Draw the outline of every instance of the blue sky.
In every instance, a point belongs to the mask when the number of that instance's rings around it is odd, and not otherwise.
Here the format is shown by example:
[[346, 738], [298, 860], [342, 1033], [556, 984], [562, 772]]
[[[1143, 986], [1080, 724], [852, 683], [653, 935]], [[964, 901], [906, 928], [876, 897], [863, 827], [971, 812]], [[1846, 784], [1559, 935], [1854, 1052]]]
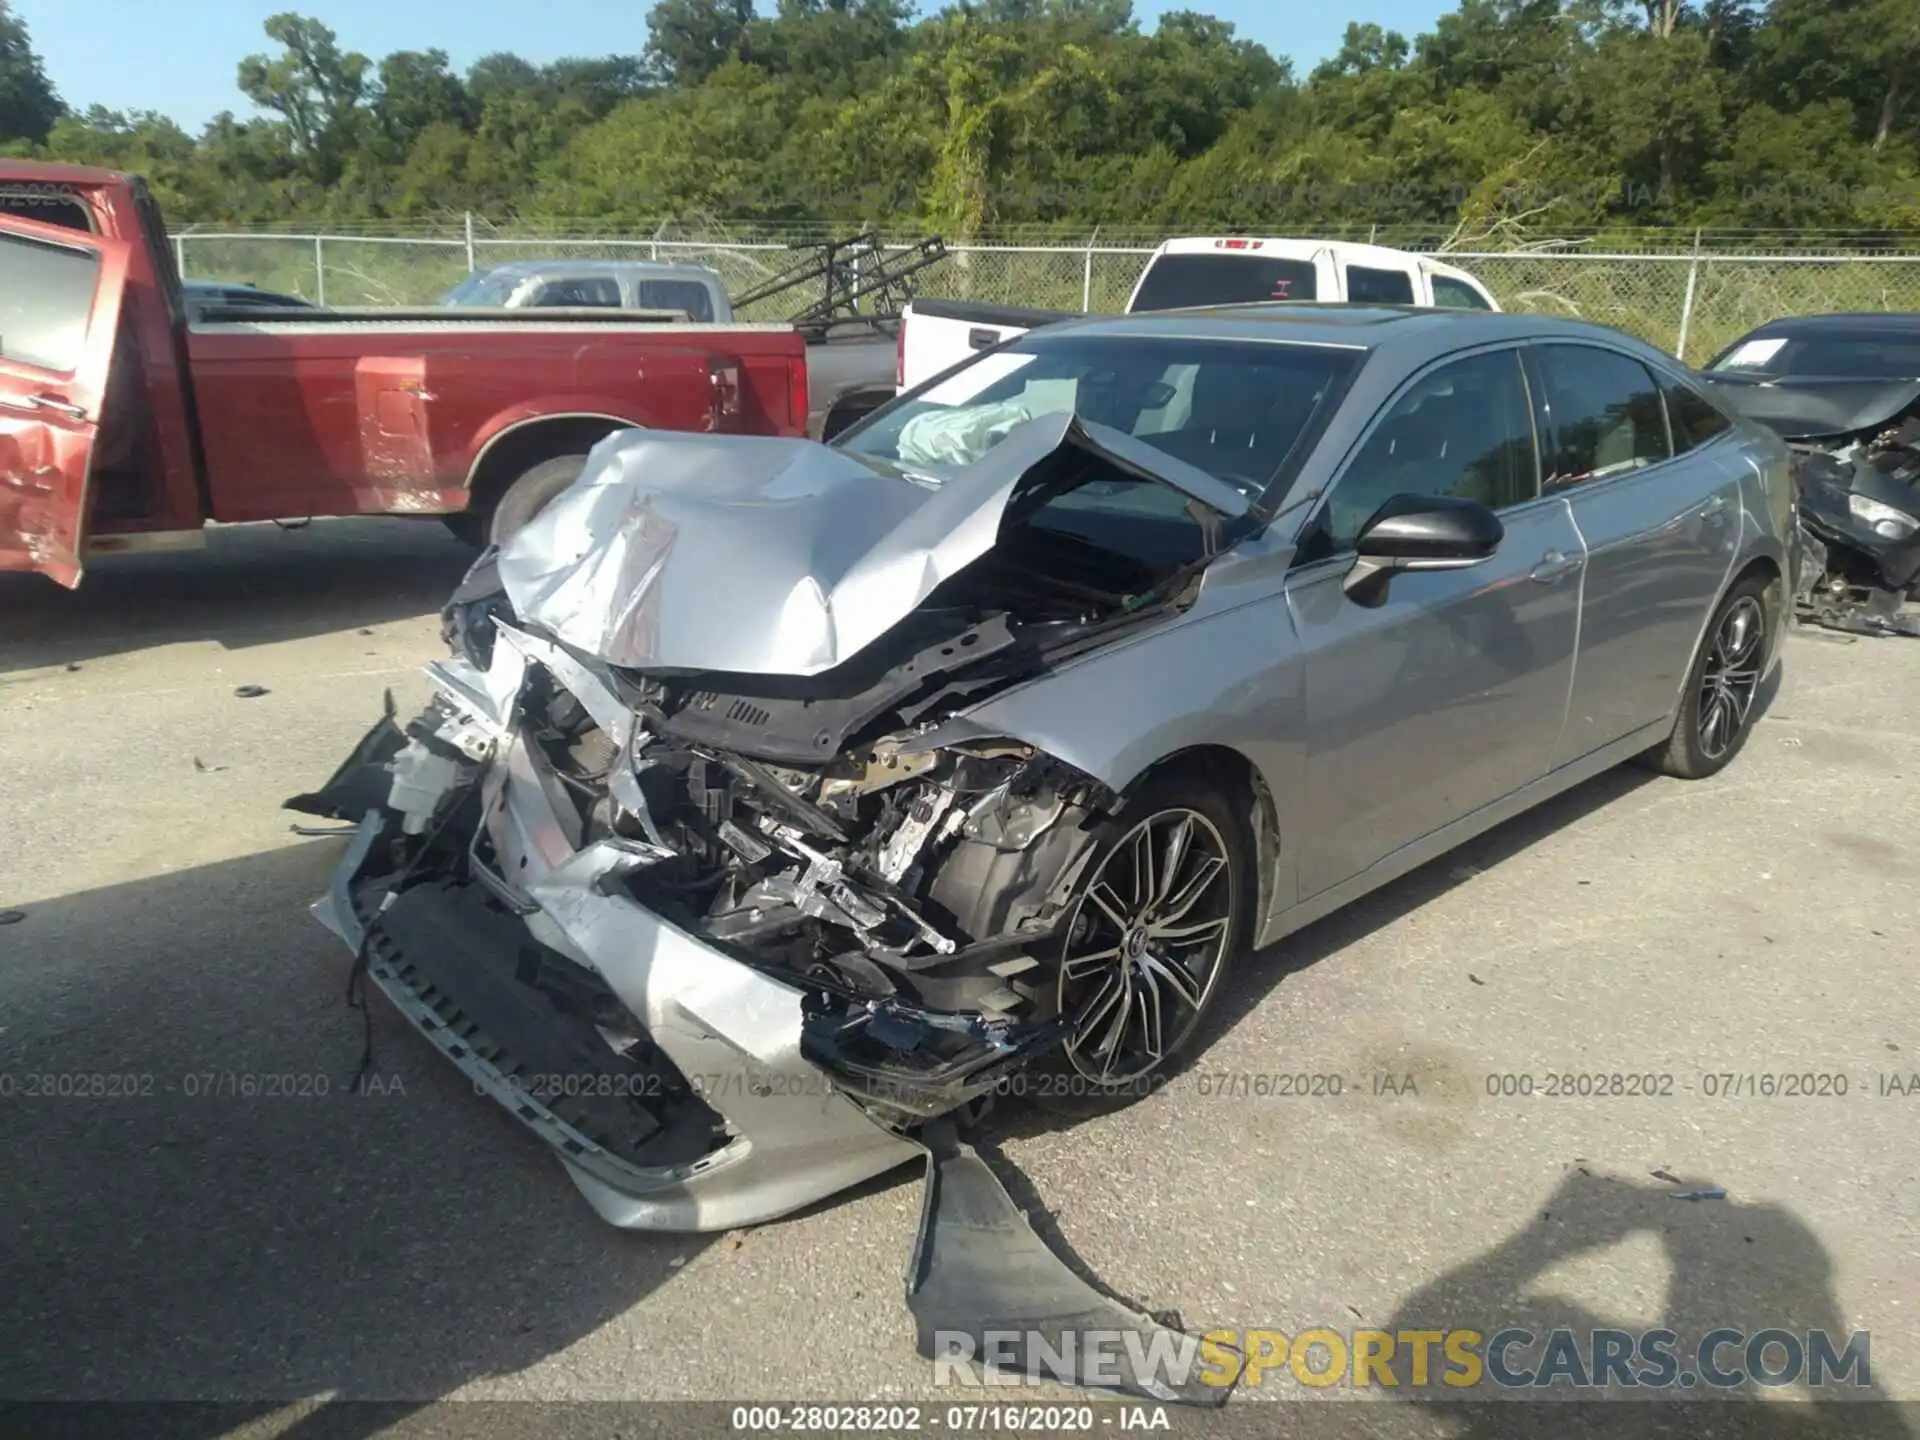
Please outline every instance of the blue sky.
[[[537, 63], [568, 56], [640, 52], [646, 41], [645, 15], [651, 0], [543, 0], [538, 6], [523, 0], [9, 0], [14, 13], [27, 22], [52, 80], [69, 104], [82, 109], [95, 102], [117, 109], [157, 109], [194, 131], [224, 108], [243, 114], [249, 109], [234, 87], [235, 67], [245, 55], [271, 49], [260, 28], [269, 15], [288, 9], [318, 17], [336, 31], [343, 46], [377, 58], [394, 50], [444, 48], [459, 69], [487, 53], [506, 49]], [[1299, 74], [1336, 50], [1349, 20], [1371, 20], [1412, 34], [1430, 28], [1435, 17], [1455, 7], [1440, 0], [1365, 0], [1364, 9], [1287, 0], [1135, 0], [1143, 26], [1164, 9], [1202, 9], [1234, 22], [1241, 33], [1292, 59]], [[940, 0], [921, 0], [923, 12], [939, 8]]]

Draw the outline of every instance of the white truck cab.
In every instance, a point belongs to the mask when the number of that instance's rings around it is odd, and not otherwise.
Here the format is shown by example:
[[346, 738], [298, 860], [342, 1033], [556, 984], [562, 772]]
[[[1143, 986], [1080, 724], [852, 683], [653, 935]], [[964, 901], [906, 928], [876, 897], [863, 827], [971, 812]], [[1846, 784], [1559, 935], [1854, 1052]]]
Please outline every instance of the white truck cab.
[[1467, 272], [1408, 251], [1361, 243], [1290, 238], [1192, 237], [1165, 241], [1147, 262], [1126, 307], [1128, 313], [1175, 308], [1279, 300], [1401, 305], [1498, 311], [1500, 307], [1483, 285]]
[[[1295, 238], [1191, 237], [1166, 241], [1148, 259], [1125, 308], [1127, 313], [1286, 301], [1393, 305], [1497, 311], [1501, 308], [1483, 284], [1466, 271], [1411, 252], [1368, 244]], [[1071, 317], [1071, 313], [915, 298], [905, 309], [898, 337], [897, 392], [911, 389], [986, 349], [990, 349], [1031, 329]]]

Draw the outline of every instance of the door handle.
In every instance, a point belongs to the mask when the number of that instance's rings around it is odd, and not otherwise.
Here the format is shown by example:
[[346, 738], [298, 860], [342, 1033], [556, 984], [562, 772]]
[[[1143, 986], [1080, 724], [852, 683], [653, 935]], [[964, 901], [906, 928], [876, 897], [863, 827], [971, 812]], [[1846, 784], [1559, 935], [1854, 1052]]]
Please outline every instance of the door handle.
[[999, 343], [1002, 337], [996, 330], [981, 328], [970, 329], [968, 340], [969, 345], [972, 349], [981, 350], [991, 349]]
[[77, 421], [83, 421], [88, 417], [84, 407], [46, 395], [31, 394], [24, 397], [24, 403], [42, 409], [54, 411]]
[[1700, 511], [1701, 518], [1707, 520], [1718, 519], [1728, 508], [1729, 502], [1725, 494], [1716, 494], [1704, 503]]
[[1553, 584], [1579, 569], [1584, 562], [1577, 556], [1569, 556], [1557, 549], [1548, 551], [1530, 573], [1530, 578], [1537, 583]]

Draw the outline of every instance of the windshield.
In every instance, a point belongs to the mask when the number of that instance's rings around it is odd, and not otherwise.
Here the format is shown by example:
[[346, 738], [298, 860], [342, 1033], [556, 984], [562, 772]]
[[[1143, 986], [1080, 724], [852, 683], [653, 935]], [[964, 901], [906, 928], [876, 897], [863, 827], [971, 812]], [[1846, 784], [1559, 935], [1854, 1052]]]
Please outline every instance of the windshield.
[[1316, 298], [1316, 270], [1312, 262], [1260, 256], [1237, 251], [1215, 254], [1161, 254], [1151, 261], [1129, 311], [1138, 312], [1209, 305], [1254, 303], [1278, 300], [1311, 300]]
[[473, 274], [447, 293], [440, 302], [442, 306], [505, 307], [520, 282], [518, 276], [482, 271]]
[[1854, 379], [1893, 379], [1920, 378], [1920, 331], [1864, 328], [1815, 337], [1774, 334], [1750, 337], [1733, 346], [1708, 365], [1711, 372]]
[[934, 476], [976, 462], [1018, 426], [1040, 416], [1070, 410], [1084, 420], [1116, 429], [1236, 487], [1252, 499], [1264, 491], [1356, 361], [1356, 351], [1262, 342], [1078, 335], [1049, 337], [1041, 333], [1023, 337], [892, 403], [836, 444], [846, 451], [902, 469]]

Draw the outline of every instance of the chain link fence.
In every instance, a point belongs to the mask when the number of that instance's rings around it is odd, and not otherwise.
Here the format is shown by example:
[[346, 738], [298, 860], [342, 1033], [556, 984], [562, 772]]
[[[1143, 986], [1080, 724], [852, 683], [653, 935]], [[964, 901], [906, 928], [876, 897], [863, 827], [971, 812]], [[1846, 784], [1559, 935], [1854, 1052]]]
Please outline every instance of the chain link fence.
[[[1613, 325], [1694, 363], [1703, 361], [1755, 326], [1783, 315], [1837, 311], [1920, 310], [1920, 235], [1871, 253], [1819, 254], [1802, 238], [1793, 248], [1644, 250], [1617, 243], [1609, 249], [1448, 249], [1436, 253], [1478, 276], [1505, 309], [1562, 314]], [[188, 277], [247, 282], [335, 307], [430, 305], [474, 270], [517, 259], [643, 259], [702, 264], [716, 269], [736, 294], [792, 264], [797, 238], [739, 239], [717, 224], [707, 234], [666, 226], [650, 236], [511, 235], [468, 218], [455, 234], [181, 233], [175, 237], [181, 271]], [[1019, 306], [1110, 312], [1121, 311], [1154, 247], [1153, 236], [1129, 237], [1127, 243], [949, 244], [948, 259], [916, 274], [913, 285], [924, 296]], [[755, 307], [741, 319], [776, 320], [799, 304], [791, 292]]]

